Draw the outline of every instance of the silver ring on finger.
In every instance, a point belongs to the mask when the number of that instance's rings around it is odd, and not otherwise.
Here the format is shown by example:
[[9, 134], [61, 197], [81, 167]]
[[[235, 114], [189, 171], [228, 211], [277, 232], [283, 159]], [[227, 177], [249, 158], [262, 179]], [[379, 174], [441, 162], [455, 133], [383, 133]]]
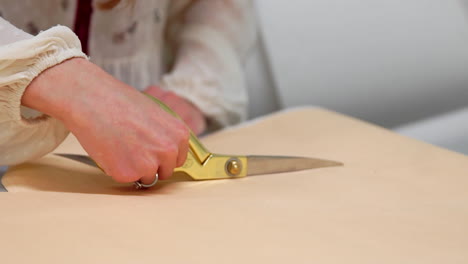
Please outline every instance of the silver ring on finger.
[[158, 181], [159, 175], [158, 177], [158, 172], [157, 174], [156, 172], [154, 181], [150, 184], [145, 184], [141, 183], [141, 181], [140, 180], [135, 182], [134, 183], [135, 188], [138, 189], [144, 189], [149, 188], [155, 186]]

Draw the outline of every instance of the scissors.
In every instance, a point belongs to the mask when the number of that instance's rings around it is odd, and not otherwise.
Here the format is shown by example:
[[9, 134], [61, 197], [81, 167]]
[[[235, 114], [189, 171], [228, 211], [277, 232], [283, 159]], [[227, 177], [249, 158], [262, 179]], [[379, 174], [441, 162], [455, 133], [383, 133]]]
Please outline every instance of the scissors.
[[[208, 180], [233, 178], [240, 178], [253, 175], [270, 174], [296, 171], [327, 167], [341, 166], [344, 164], [335, 161], [304, 157], [284, 156], [268, 156], [250, 155], [246, 156], [236, 155], [223, 155], [210, 152], [192, 132], [190, 132], [189, 147], [189, 151], [185, 163], [180, 167], [174, 169], [174, 173], [184, 173], [195, 180]], [[66, 154], [56, 153], [56, 155], [96, 167], [101, 168], [89, 156], [77, 154]], [[162, 102], [154, 97], [146, 93], [144, 94], [156, 103], [163, 109], [175, 117], [181, 119], [175, 112]], [[138, 181], [133, 183], [137, 189], [153, 187], [158, 181], [158, 175], [156, 172], [156, 177], [153, 183], [145, 185]]]

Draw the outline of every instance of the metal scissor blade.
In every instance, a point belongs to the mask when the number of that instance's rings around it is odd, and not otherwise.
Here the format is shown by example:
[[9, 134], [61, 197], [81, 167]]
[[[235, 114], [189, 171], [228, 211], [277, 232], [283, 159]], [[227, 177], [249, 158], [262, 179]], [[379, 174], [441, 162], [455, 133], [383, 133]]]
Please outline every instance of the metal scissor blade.
[[55, 153], [54, 155], [60, 156], [68, 159], [72, 160], [89, 165], [95, 167], [99, 168], [99, 167], [90, 157], [86, 155], [76, 154], [71, 154]]
[[327, 167], [340, 166], [344, 164], [339, 162], [329, 160], [325, 160], [313, 158], [298, 157], [278, 156], [247, 156], [247, 176], [256, 175], [277, 173], [297, 171], [304, 170]]

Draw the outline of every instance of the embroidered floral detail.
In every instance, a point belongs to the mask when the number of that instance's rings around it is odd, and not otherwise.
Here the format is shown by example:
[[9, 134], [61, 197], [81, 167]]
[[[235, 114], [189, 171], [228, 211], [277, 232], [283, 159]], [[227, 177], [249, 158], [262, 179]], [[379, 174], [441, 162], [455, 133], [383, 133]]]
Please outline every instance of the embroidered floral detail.
[[26, 24], [26, 31], [32, 35], [37, 35], [40, 31], [38, 27], [31, 21]]
[[61, 7], [63, 11], [67, 11], [69, 7], [69, 1], [67, 0], [62, 0], [61, 3]]
[[138, 22], [134, 21], [136, 22], [133, 22], [129, 28], [127, 30], [128, 33], [132, 34], [136, 31], [138, 24]]
[[116, 44], [119, 44], [124, 43], [127, 39], [128, 35], [133, 34], [136, 32], [138, 26], [138, 22], [136, 21], [132, 23], [125, 31], [114, 33], [112, 37], [112, 42]]
[[114, 33], [112, 37], [112, 42], [116, 44], [120, 44], [124, 42], [125, 42], [126, 38], [126, 32], [116, 32], [118, 33]]
[[156, 23], [160, 23], [161, 21], [161, 16], [160, 11], [157, 7], [154, 12], [154, 16], [153, 16], [155, 24]]

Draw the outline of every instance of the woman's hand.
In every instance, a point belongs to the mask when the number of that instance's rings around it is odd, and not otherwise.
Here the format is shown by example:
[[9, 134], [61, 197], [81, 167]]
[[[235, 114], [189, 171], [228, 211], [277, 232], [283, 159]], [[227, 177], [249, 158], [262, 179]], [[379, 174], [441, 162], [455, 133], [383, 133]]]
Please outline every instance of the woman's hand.
[[166, 104], [180, 116], [187, 125], [194, 133], [198, 135], [202, 133], [206, 130], [207, 123], [205, 118], [202, 112], [194, 105], [190, 102], [174, 93], [173, 92], [164, 90], [156, 86], [149, 86], [145, 92], [157, 98], [162, 101]]
[[139, 180], [146, 185], [152, 183], [157, 171], [161, 179], [165, 179], [171, 176], [174, 168], [183, 165], [187, 155], [188, 147], [189, 131], [184, 124], [167, 113], [148, 98], [131, 87], [115, 79], [95, 65], [83, 59], [76, 58], [64, 62], [45, 71], [33, 80], [24, 93], [22, 103], [27, 106], [40, 111], [61, 120], [79, 140], [83, 147], [105, 172], [119, 182], [131, 182]]

